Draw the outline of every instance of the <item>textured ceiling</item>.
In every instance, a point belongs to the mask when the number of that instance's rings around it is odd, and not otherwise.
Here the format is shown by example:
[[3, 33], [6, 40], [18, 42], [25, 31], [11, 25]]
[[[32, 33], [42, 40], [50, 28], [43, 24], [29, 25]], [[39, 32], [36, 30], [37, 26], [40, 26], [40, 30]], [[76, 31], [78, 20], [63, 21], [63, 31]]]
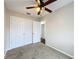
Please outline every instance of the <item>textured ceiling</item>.
[[[28, 9], [30, 10], [25, 9], [25, 7], [35, 5], [35, 0], [4, 0], [7, 8], [13, 11], [15, 11], [19, 13], [21, 13], [27, 15], [27, 13], [31, 13], [30, 17], [31, 16], [36, 17], [46, 16], [44, 15], [50, 14], [48, 12], [44, 11], [41, 13], [41, 16], [38, 16], [36, 10], [34, 9]], [[72, 2], [74, 0], [57, 0], [57, 1], [46, 6], [48, 8], [52, 10], [53, 12], [62, 7], [65, 5], [67, 5], [67, 4]], [[44, 2], [46, 1], [48, 0], [44, 0]]]

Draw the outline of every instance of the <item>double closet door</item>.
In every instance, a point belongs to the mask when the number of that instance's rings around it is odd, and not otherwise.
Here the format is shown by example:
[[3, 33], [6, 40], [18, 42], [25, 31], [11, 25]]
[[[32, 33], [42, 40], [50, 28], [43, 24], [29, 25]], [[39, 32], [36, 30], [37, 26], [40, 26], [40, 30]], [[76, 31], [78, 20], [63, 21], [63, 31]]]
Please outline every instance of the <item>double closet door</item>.
[[33, 21], [28, 19], [21, 18], [19, 17], [11, 16], [10, 19], [10, 45], [9, 49], [11, 49], [15, 48], [29, 44], [33, 43], [40, 42], [41, 34], [41, 26], [40, 22]]

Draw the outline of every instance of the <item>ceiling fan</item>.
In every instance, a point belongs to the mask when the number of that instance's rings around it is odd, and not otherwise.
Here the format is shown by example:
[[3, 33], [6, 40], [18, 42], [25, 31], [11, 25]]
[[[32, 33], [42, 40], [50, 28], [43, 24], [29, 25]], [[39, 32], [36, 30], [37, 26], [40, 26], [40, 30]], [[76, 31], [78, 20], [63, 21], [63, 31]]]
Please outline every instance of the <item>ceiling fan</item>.
[[38, 13], [37, 13], [39, 16], [43, 8], [48, 12], [51, 13], [53, 11], [45, 7], [46, 6], [53, 2], [57, 1], [55, 0], [48, 0], [45, 2], [42, 1], [44, 0], [35, 0], [37, 4], [37, 5], [29, 7], [26, 7], [26, 9], [38, 8]]

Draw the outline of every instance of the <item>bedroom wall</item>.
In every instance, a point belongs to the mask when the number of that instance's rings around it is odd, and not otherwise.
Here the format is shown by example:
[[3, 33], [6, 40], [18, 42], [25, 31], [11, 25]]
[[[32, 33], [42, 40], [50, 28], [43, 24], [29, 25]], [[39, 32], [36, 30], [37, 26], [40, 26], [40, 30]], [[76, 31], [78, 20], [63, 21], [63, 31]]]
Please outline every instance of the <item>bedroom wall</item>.
[[9, 16], [8, 11], [5, 5], [4, 8], [5, 6], [4, 11], [4, 47], [5, 45], [4, 50], [5, 50], [4, 53], [7, 49], [8, 47], [9, 49], [9, 37], [10, 33], [9, 35], [10, 28], [9, 30], [10, 26], [9, 28], [10, 23], [9, 25], [10, 20], [9, 22]]
[[74, 3], [71, 3], [63, 7], [49, 15], [46, 16], [42, 19], [46, 21], [45, 30], [45, 32], [46, 44], [51, 47], [71, 57], [75, 56], [74, 55]]

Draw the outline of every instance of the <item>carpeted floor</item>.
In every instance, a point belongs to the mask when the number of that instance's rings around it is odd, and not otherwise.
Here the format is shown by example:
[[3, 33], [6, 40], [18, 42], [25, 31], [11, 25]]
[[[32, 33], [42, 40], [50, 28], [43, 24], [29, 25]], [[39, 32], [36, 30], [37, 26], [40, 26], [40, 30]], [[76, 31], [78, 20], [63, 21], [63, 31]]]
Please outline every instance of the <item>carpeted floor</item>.
[[6, 59], [73, 59], [69, 57], [51, 48], [47, 46], [45, 46], [41, 43], [35, 43], [37, 44], [32, 44], [24, 46], [10, 50], [6, 53], [5, 58]]

